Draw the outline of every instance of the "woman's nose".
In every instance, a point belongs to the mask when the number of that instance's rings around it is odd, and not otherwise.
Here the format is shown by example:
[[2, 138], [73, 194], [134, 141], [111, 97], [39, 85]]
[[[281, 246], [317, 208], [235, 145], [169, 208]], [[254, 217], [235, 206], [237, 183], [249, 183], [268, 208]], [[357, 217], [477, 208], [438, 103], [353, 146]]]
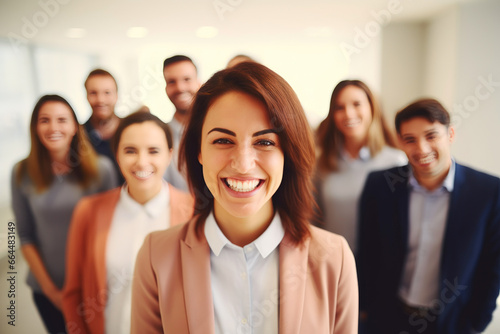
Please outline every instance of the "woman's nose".
[[240, 173], [246, 173], [253, 169], [255, 165], [255, 154], [254, 150], [250, 147], [244, 146], [246, 147], [239, 147], [234, 150], [231, 163], [231, 167]]
[[139, 166], [143, 166], [147, 165], [149, 160], [148, 159], [148, 155], [145, 153], [139, 152], [137, 156], [137, 160], [136, 162]]
[[51, 132], [56, 131], [60, 128], [59, 127], [58, 122], [50, 120], [52, 121], [49, 121], [49, 129]]
[[350, 106], [346, 106], [345, 109], [345, 115], [348, 117], [352, 117], [356, 116], [356, 111], [354, 107]]

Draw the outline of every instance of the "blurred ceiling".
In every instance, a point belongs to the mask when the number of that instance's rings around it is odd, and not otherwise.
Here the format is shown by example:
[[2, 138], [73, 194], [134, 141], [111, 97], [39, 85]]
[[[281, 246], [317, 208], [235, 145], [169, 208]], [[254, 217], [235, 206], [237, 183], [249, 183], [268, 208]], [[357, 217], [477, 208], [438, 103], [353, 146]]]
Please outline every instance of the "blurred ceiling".
[[469, 2], [477, 0], [308, 0], [187, 0], [181, 1], [161, 0], [0, 0], [0, 36], [24, 41], [96, 51], [106, 48], [139, 48], [146, 45], [159, 45], [167, 43], [187, 44], [204, 42], [226, 44], [248, 42], [292, 41], [302, 39], [310, 39], [326, 42], [334, 36], [350, 33], [356, 28], [365, 29], [367, 23], [379, 21], [383, 25], [389, 22], [422, 21], [458, 3]]

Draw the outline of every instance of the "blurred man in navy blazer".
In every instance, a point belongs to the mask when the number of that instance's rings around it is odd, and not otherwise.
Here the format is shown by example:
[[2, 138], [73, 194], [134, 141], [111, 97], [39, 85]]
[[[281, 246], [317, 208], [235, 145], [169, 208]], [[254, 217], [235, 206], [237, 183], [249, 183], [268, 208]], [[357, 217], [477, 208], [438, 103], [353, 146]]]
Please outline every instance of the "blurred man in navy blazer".
[[425, 99], [411, 104], [396, 114], [396, 128], [401, 147], [407, 155], [410, 165], [371, 173], [367, 179], [360, 204], [360, 223], [358, 260], [361, 318], [370, 334], [394, 334], [421, 333], [444, 334], [479, 333], [485, 330], [492, 318], [500, 285], [500, 179], [458, 164], [452, 158], [450, 150], [455, 133], [448, 113], [437, 100]]

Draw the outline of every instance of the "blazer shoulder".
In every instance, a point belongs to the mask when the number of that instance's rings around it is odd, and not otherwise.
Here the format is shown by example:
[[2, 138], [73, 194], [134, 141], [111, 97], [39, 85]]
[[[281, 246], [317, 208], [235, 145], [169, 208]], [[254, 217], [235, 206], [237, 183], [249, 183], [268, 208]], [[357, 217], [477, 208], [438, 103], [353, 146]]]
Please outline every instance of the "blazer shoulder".
[[169, 183], [168, 182], [169, 191], [172, 198], [172, 204], [177, 205], [181, 205], [186, 208], [192, 208], [194, 212], [194, 208], [195, 202], [193, 196], [189, 193], [178, 189]]
[[336, 267], [339, 263], [343, 263], [346, 256], [349, 258], [353, 258], [352, 252], [347, 242], [343, 236], [336, 234], [314, 226], [310, 227], [311, 236], [309, 242], [309, 257], [313, 256], [323, 260], [327, 263], [334, 264]]
[[345, 241], [345, 239], [343, 236], [333, 233], [321, 228], [314, 226], [311, 225], [310, 228], [311, 235], [310, 242], [311, 245], [316, 244], [323, 244], [326, 242], [328, 242], [337, 246], [342, 247]]
[[178, 197], [182, 199], [193, 199], [193, 196], [189, 193], [181, 190], [177, 188], [171, 184], [167, 182], [169, 189], [169, 191], [173, 196]]
[[369, 177], [373, 179], [386, 179], [388, 175], [392, 176], [396, 176], [407, 179], [409, 177], [410, 173], [410, 168], [409, 164], [404, 164], [406, 165], [399, 166], [395, 166], [390, 168], [379, 170], [373, 171], [368, 174]]
[[496, 183], [500, 183], [500, 178], [496, 176], [477, 170], [467, 166], [456, 163], [456, 172], [457, 176], [461, 176], [472, 179], [473, 180], [482, 180], [488, 182], [488, 181], [494, 184]]
[[79, 205], [91, 205], [91, 206], [108, 204], [111, 201], [118, 201], [118, 200], [120, 196], [121, 187], [117, 187], [112, 189], [102, 192], [83, 197], [80, 201]]
[[387, 169], [375, 171], [369, 173], [365, 182], [364, 191], [375, 191], [379, 194], [384, 191], [388, 191], [392, 193], [397, 188], [399, 188], [407, 184], [410, 173], [410, 168], [408, 164], [403, 166], [398, 166]]
[[77, 204], [73, 212], [71, 223], [71, 230], [86, 230], [92, 228], [94, 228], [102, 222], [103, 213], [113, 212], [119, 199], [120, 193], [120, 188], [115, 188], [102, 193], [99, 193], [83, 197]]
[[193, 217], [190, 221], [185, 224], [180, 224], [176, 225], [164, 230], [160, 230], [153, 232], [149, 235], [151, 247], [153, 249], [159, 248], [159, 247], [163, 249], [175, 247], [180, 241], [185, 240], [188, 234], [192, 232], [193, 226], [190, 226], [195, 224], [195, 220]]
[[459, 189], [464, 190], [467, 192], [476, 192], [478, 195], [483, 196], [487, 195], [492, 196], [498, 195], [500, 191], [500, 179], [496, 176], [480, 171], [474, 169], [467, 166], [461, 165], [457, 163], [456, 165], [455, 186]]

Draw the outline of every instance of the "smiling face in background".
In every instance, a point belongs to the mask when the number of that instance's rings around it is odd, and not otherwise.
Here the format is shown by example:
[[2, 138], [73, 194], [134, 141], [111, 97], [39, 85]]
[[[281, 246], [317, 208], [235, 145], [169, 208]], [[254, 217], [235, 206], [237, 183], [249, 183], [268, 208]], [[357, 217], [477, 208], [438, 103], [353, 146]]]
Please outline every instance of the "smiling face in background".
[[53, 157], [67, 154], [70, 148], [71, 142], [77, 131], [77, 125], [73, 117], [72, 112], [68, 106], [61, 102], [49, 101], [44, 104], [40, 109], [38, 116], [37, 127], [37, 133], [40, 140], [43, 145]]
[[190, 61], [181, 61], [168, 65], [164, 70], [164, 76], [166, 83], [166, 94], [174, 105], [177, 112], [183, 115], [186, 114], [193, 99], [200, 86], [200, 83], [197, 77], [197, 72], [195, 67]]
[[147, 121], [133, 124], [124, 129], [121, 135], [116, 155], [119, 166], [122, 173], [127, 182], [131, 197], [141, 204], [145, 203], [161, 191], [163, 176], [171, 159], [171, 151], [168, 147], [167, 139], [163, 130], [153, 122]]
[[348, 85], [339, 94], [336, 100], [336, 104], [333, 117], [336, 126], [344, 136], [346, 141], [352, 139], [358, 141], [365, 141], [367, 137], [368, 131], [372, 121], [372, 110], [366, 93], [360, 88], [353, 85]]
[[89, 78], [86, 83], [87, 97], [89, 103], [92, 109], [92, 116], [99, 120], [106, 120], [111, 118], [114, 114], [114, 110], [118, 99], [116, 83], [112, 77], [105, 75], [96, 75]]
[[412, 167], [415, 177], [421, 184], [429, 189], [434, 188], [433, 186], [441, 184], [448, 173], [451, 163], [451, 144], [454, 138], [454, 128], [445, 126], [437, 121], [432, 123], [426, 119], [421, 117], [417, 117], [401, 123], [400, 132], [398, 136], [402, 150], [405, 152]]
[[207, 186], [214, 197], [214, 212], [217, 220], [223, 220], [230, 221], [234, 218], [251, 218], [256, 222], [271, 220], [274, 213], [272, 201], [272, 197], [279, 187], [283, 176], [284, 160], [284, 155], [280, 145], [279, 139], [272, 126], [265, 106], [259, 101], [249, 95], [238, 92], [228, 92], [217, 99], [211, 106], [208, 111], [202, 128], [201, 151], [199, 155], [199, 161], [203, 168], [203, 175]]

